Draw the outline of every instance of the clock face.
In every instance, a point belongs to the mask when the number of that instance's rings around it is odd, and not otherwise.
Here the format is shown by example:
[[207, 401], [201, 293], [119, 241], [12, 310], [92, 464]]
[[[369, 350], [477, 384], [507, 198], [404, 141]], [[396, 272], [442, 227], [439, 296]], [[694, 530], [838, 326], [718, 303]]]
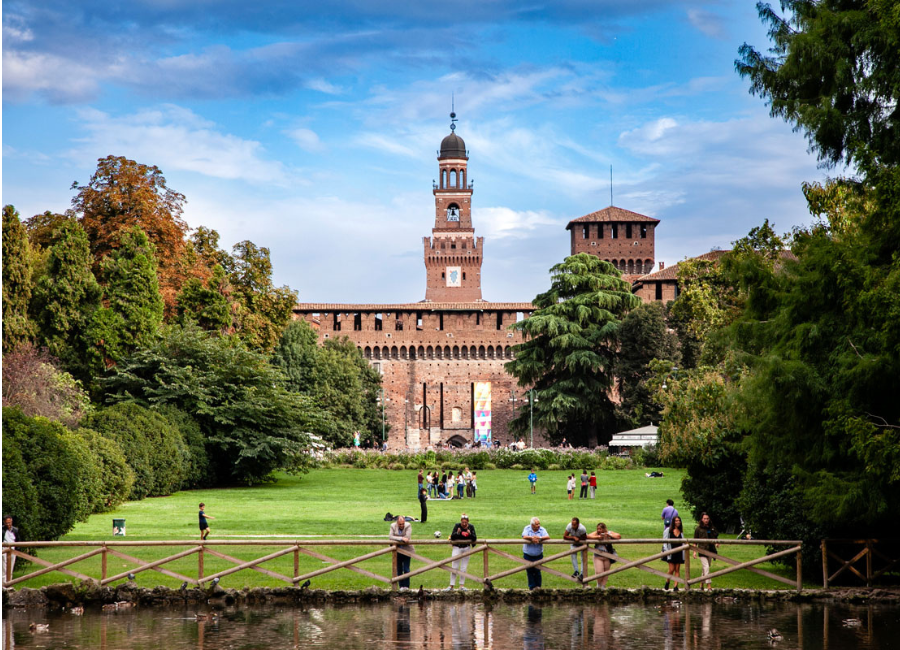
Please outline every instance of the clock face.
[[446, 267], [445, 273], [446, 279], [446, 287], [461, 287], [461, 267]]

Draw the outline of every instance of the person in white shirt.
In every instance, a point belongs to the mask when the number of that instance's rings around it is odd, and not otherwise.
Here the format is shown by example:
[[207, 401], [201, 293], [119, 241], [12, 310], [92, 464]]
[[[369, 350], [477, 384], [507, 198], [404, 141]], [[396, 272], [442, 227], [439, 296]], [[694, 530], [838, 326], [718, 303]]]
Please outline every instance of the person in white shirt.
[[569, 500], [573, 500], [573, 494], [576, 481], [574, 475], [570, 475], [567, 482], [567, 495]]

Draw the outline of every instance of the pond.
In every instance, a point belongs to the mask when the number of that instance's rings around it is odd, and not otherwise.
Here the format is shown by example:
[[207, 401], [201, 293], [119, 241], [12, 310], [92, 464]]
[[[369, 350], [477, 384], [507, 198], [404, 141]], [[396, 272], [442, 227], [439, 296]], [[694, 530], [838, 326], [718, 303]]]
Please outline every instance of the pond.
[[[388, 604], [359, 606], [266, 607], [214, 610], [193, 608], [175, 609], [131, 609], [115, 612], [87, 611], [83, 614], [17, 609], [6, 611], [3, 623], [3, 648], [56, 648], [201, 650], [275, 648], [338, 648], [345, 650], [381, 648], [427, 648], [431, 650], [540, 649], [546, 648], [635, 649], [764, 648], [835, 650], [893, 647], [900, 634], [900, 607], [748, 602], [682, 602], [675, 600], [658, 605], [593, 603], [583, 605], [490, 604], [477, 602], [400, 599]], [[781, 640], [769, 640], [769, 630], [778, 630]]]

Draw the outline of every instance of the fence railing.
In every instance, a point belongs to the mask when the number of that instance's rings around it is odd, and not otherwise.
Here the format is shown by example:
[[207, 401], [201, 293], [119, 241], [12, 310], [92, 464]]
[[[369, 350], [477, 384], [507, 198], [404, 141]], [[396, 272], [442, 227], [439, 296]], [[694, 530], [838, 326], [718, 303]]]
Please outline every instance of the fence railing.
[[[821, 543], [823, 570], [823, 584], [826, 589], [841, 575], [848, 572], [864, 582], [870, 588], [875, 580], [896, 567], [900, 568], [900, 540], [858, 539], [823, 539]], [[838, 566], [837, 570], [829, 575], [829, 559], [834, 560]], [[840, 550], [849, 551], [854, 554], [847, 560], [839, 554]], [[853, 565], [865, 561], [864, 574]], [[897, 553], [897, 557], [892, 557], [885, 551]]]
[[[696, 545], [710, 543], [709, 539], [686, 539], [666, 550], [636, 559], [628, 559], [593, 548], [586, 544], [570, 547], [571, 541], [549, 540], [544, 545], [567, 547], [533, 562], [503, 550], [503, 547], [522, 545], [523, 539], [483, 539], [462, 553], [434, 560], [389, 541], [336, 539], [283, 541], [263, 540], [169, 541], [72, 541], [3, 543], [3, 560], [6, 570], [3, 588], [12, 587], [49, 573], [55, 572], [104, 585], [131, 578], [144, 571], [154, 571], [192, 585], [203, 586], [242, 571], [254, 571], [295, 586], [319, 576], [343, 569], [359, 574], [397, 589], [399, 582], [431, 571], [443, 571], [459, 575], [492, 589], [495, 581], [533, 568], [561, 578], [583, 588], [589, 586], [591, 582], [629, 570], [640, 570], [671, 581], [687, 590], [693, 585], [738, 571], [745, 570], [801, 590], [801, 542], [780, 540], [715, 540], [720, 546], [719, 553], [710, 553]], [[580, 553], [583, 570], [588, 571], [588, 556], [616, 560], [608, 570], [585, 576], [573, 576], [547, 565], [567, 557]], [[745, 562], [724, 556], [722, 547], [729, 546], [765, 546], [786, 548]], [[647, 564], [684, 550], [684, 576], [676, 578]], [[789, 579], [755, 566], [790, 555], [796, 558], [796, 579]], [[728, 566], [705, 575], [691, 577], [691, 553], [697, 553], [719, 560]], [[146, 561], [125, 553], [124, 548], [190, 547], [160, 559]], [[73, 557], [54, 563], [26, 551], [32, 548], [53, 549], [89, 549]], [[379, 549], [345, 560], [339, 560], [317, 550], [326, 547], [373, 547]], [[242, 560], [223, 552], [230, 547], [279, 547], [274, 551], [250, 560]], [[386, 576], [357, 566], [361, 562], [391, 554], [391, 576]], [[293, 573], [288, 575], [264, 568], [259, 565], [287, 555], [293, 555]], [[482, 555], [482, 569], [473, 574], [449, 567], [453, 561]], [[162, 567], [196, 554], [196, 575], [187, 575]], [[90, 576], [72, 569], [73, 565], [100, 555], [100, 577]], [[12, 579], [13, 557], [30, 561], [41, 568]], [[615, 546], [672, 544], [670, 539], [615, 539]], [[314, 558], [329, 565], [312, 571], [300, 572], [301, 555]], [[400, 554], [425, 564], [402, 574], [398, 573], [398, 559]], [[217, 558], [235, 566], [207, 574], [205, 570], [206, 557]], [[133, 568], [110, 575], [108, 561], [110, 557], [134, 564]], [[492, 573], [490, 562], [492, 556], [513, 562], [516, 566]], [[450, 540], [412, 540], [415, 546], [451, 546]]]

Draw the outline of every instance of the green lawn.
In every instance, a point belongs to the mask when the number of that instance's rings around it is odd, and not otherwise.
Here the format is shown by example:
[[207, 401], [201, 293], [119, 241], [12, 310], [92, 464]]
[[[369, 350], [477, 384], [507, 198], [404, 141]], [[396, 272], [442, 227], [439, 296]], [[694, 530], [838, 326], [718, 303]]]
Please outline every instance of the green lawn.
[[[336, 469], [314, 471], [301, 477], [281, 475], [277, 483], [258, 487], [186, 491], [166, 497], [127, 503], [115, 511], [92, 516], [63, 539], [70, 541], [112, 539], [112, 518], [127, 519], [127, 540], [197, 540], [197, 503], [205, 501], [212, 531], [209, 541], [283, 535], [287, 541], [301, 535], [343, 537], [363, 535], [387, 537], [389, 524], [382, 519], [387, 511], [419, 517], [415, 471]], [[660, 512], [667, 498], [673, 498], [685, 518], [689, 535], [694, 530], [687, 511], [678, 497], [682, 472], [667, 469], [663, 478], [647, 479], [643, 470], [599, 471], [596, 500], [566, 500], [566, 471], [540, 471], [537, 494], [531, 496], [526, 472], [508, 470], [478, 471], [478, 498], [447, 502], [430, 501], [427, 524], [413, 523], [413, 539], [433, 539], [433, 531], [440, 530], [445, 540], [462, 512], [466, 512], [481, 538], [518, 538], [532, 516], [538, 516], [552, 537], [561, 537], [566, 524], [577, 515], [590, 530], [601, 520], [628, 539], [661, 537]], [[380, 584], [373, 579], [341, 569], [313, 579], [313, 588], [354, 589]], [[787, 586], [742, 570], [716, 580], [719, 587], [776, 588]], [[662, 586], [663, 579], [642, 571], [631, 570], [612, 576], [610, 587]], [[244, 571], [222, 579], [224, 587], [276, 586], [285, 584], [258, 572]], [[246, 561], [276, 551], [278, 540], [273, 540], [273, 547], [224, 547], [217, 550]], [[342, 561], [375, 550], [379, 546], [317, 548], [319, 552]], [[127, 554], [147, 560], [159, 559], [188, 547], [124, 549]], [[449, 573], [434, 571], [413, 578], [413, 586], [440, 587], [448, 585]], [[137, 575], [137, 584], [177, 586], [181, 581], [150, 570]], [[659, 545], [618, 545], [617, 552], [626, 559], [658, 553]], [[741, 561], [762, 555], [762, 547], [724, 547], [719, 551]], [[196, 577], [198, 556], [193, 555], [165, 566], [170, 570]], [[293, 575], [293, 555], [289, 554], [266, 563], [263, 567], [287, 575]], [[40, 557], [52, 562], [75, 556], [86, 549], [42, 549]], [[363, 562], [360, 566], [385, 576], [390, 572], [390, 555]], [[96, 556], [71, 568], [82, 573], [99, 577], [101, 561]], [[54, 572], [24, 583], [33, 588], [70, 578]], [[206, 555], [205, 576], [230, 567], [231, 563]], [[527, 584], [523, 572], [498, 581], [497, 587], [523, 587]], [[449, 548], [421, 545], [416, 550], [435, 559], [447, 556]], [[303, 574], [327, 565], [318, 559], [301, 556], [300, 570]], [[119, 558], [108, 558], [109, 576], [133, 567]], [[515, 566], [511, 561], [491, 554], [491, 573]], [[545, 574], [544, 587], [575, 586], [563, 579]], [[550, 565], [568, 574], [573, 570], [569, 559], [565, 558]], [[481, 576], [482, 558], [474, 556], [468, 572]], [[791, 578], [793, 571], [763, 564], [763, 568]], [[545, 556], [566, 548], [546, 546]], [[504, 548], [519, 557], [521, 545]], [[692, 575], [699, 575], [699, 562], [694, 563]], [[651, 565], [665, 572], [662, 560]]]

